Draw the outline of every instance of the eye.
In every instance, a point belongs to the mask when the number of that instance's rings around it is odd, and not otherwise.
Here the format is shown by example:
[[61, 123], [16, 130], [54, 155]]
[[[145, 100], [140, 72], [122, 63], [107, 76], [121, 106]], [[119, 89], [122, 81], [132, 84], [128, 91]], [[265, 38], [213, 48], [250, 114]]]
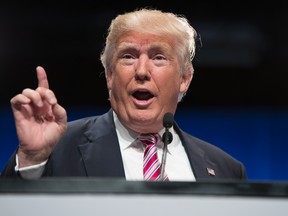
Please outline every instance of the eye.
[[159, 67], [167, 65], [168, 61], [168, 60], [165, 56], [161, 54], [158, 54], [154, 56], [153, 59], [154, 65]]
[[133, 56], [130, 54], [124, 54], [123, 56], [122, 54], [122, 59], [133, 59]]
[[125, 65], [132, 65], [134, 62], [136, 58], [135, 56], [134, 56], [130, 53], [126, 53], [124, 54], [119, 56], [119, 62]]
[[160, 55], [157, 55], [152, 59], [160, 61], [161, 60], [166, 60], [165, 56], [158, 54]]

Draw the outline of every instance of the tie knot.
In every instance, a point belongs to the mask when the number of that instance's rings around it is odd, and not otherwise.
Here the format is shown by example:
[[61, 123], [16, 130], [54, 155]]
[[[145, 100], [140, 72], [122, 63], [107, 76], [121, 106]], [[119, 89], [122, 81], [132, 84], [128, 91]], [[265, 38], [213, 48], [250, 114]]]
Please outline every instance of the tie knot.
[[161, 140], [161, 136], [157, 133], [148, 133], [144, 134], [140, 134], [138, 137], [138, 138], [143, 144], [147, 145], [156, 144]]

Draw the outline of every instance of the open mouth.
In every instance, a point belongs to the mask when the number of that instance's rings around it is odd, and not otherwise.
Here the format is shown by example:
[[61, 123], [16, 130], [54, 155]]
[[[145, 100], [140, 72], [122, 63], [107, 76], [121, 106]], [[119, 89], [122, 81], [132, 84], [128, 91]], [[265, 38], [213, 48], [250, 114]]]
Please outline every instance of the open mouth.
[[146, 91], [136, 91], [132, 94], [134, 98], [138, 99], [136, 100], [140, 100], [142, 101], [146, 100], [146, 101], [154, 97], [154, 95], [148, 91], [144, 90]]

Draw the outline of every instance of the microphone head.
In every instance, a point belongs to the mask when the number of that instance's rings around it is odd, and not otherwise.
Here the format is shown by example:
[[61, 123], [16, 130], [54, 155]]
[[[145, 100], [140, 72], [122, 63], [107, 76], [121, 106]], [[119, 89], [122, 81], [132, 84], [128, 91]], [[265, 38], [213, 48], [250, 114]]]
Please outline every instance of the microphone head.
[[165, 113], [165, 114], [163, 118], [163, 126], [166, 128], [171, 128], [173, 124], [174, 120], [174, 117], [172, 113], [169, 112]]
[[171, 132], [169, 131], [165, 131], [167, 132], [164, 132], [162, 139], [163, 142], [167, 144], [170, 144], [172, 142], [173, 138], [173, 136]]

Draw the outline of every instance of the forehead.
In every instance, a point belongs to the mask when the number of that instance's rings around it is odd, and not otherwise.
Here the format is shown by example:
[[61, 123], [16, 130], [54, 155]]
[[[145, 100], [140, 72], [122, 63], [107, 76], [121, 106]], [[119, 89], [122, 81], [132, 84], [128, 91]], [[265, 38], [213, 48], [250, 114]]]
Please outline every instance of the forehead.
[[152, 48], [161, 48], [168, 49], [173, 47], [175, 43], [175, 41], [170, 37], [146, 33], [130, 31], [125, 33], [120, 36], [118, 41], [117, 42], [117, 47], [121, 49], [122, 48], [132, 47], [139, 48], [143, 47]]

